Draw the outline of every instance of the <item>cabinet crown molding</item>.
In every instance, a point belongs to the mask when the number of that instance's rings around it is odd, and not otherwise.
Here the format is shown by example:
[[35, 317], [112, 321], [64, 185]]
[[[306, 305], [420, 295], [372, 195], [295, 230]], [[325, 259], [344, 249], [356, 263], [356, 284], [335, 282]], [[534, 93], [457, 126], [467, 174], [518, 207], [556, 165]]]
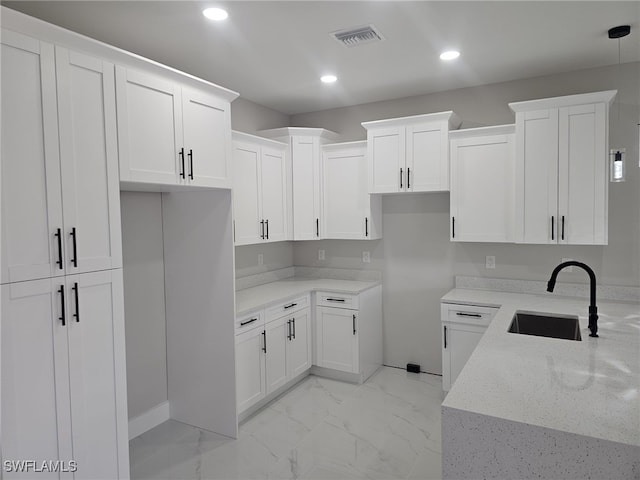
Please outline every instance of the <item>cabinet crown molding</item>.
[[367, 148], [367, 143], [366, 139], [361, 141], [355, 141], [336, 143], [322, 145], [321, 148], [324, 151], [330, 151], [343, 149], [348, 148]]
[[511, 110], [516, 113], [534, 110], [541, 110], [550, 108], [554, 108], [587, 104], [602, 103], [606, 103], [610, 106], [618, 90], [609, 90], [605, 91], [588, 93], [563, 96], [509, 103]]
[[450, 139], [460, 138], [479, 137], [477, 136], [496, 135], [511, 134], [515, 133], [515, 124], [509, 124], [507, 125], [502, 125], [481, 127], [457, 130], [449, 132]]
[[232, 137], [233, 141], [250, 142], [256, 144], [277, 148], [286, 148], [287, 144], [279, 141], [273, 140], [259, 136], [234, 130], [232, 132]]
[[279, 128], [262, 130], [258, 132], [261, 136], [269, 138], [279, 138], [293, 136], [308, 136], [317, 137], [328, 141], [335, 142], [340, 141], [340, 135], [337, 133], [323, 128], [301, 127], [283, 127]]
[[364, 128], [368, 130], [372, 128], [409, 125], [419, 123], [445, 121], [447, 121], [450, 129], [455, 129], [459, 127], [461, 123], [461, 120], [455, 112], [450, 111], [436, 113], [424, 114], [409, 116], [387, 119], [369, 121], [360, 123]]

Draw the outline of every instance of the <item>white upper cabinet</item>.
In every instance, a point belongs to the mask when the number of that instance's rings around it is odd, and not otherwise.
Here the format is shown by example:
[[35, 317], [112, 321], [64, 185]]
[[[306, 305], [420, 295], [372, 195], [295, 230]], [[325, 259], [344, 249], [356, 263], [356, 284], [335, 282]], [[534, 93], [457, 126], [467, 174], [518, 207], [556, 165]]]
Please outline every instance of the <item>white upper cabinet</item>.
[[52, 45], [2, 29], [2, 117], [13, 121], [2, 121], [2, 243], [1, 279], [4, 283], [121, 267], [121, 241], [113, 64], [58, 47], [54, 50]]
[[2, 235], [1, 282], [5, 283], [46, 277], [64, 274], [64, 260], [62, 256], [62, 198], [61, 194], [54, 50], [53, 45], [3, 29], [1, 33], [1, 135], [1, 162], [2, 202], [1, 221]]
[[63, 211], [67, 248], [65, 253], [67, 274], [80, 273], [121, 267], [121, 221], [120, 216], [114, 76], [114, 65], [99, 59], [56, 47], [56, 67], [58, 91], [58, 107], [63, 196]]
[[287, 146], [282, 143], [238, 132], [233, 132], [233, 155], [234, 167], [233, 188], [235, 245], [241, 245], [286, 240], [288, 232], [286, 182], [287, 175], [285, 153]]
[[365, 141], [340, 143], [322, 146], [322, 163], [323, 193], [322, 191], [324, 226], [324, 238], [333, 239], [381, 239], [382, 230], [381, 197], [369, 195], [367, 188], [367, 146]]
[[514, 103], [508, 104], [516, 114], [515, 242], [521, 243], [608, 244], [608, 177], [607, 172], [609, 107], [615, 96], [615, 90]]
[[288, 182], [288, 189], [291, 193], [292, 203], [292, 220], [293, 240], [311, 240], [323, 238], [324, 230], [321, 195], [322, 183], [320, 164], [321, 153], [320, 149], [323, 144], [337, 141], [339, 137], [336, 133], [319, 128], [286, 127], [282, 128], [260, 131], [259, 135], [289, 144], [289, 162], [291, 166], [291, 178]]
[[183, 87], [182, 92], [183, 130], [188, 181], [190, 185], [209, 187], [230, 188], [231, 172], [231, 133], [230, 106], [229, 102], [210, 94]]
[[451, 173], [451, 187], [450, 200], [451, 214], [450, 237], [452, 241], [493, 242], [513, 242], [513, 196], [515, 149], [515, 125], [506, 126], [488, 127], [460, 130], [450, 133]]
[[366, 122], [361, 123], [367, 130], [368, 160], [368, 193], [428, 192], [449, 190], [449, 130], [457, 128], [461, 123], [453, 111]]
[[116, 69], [116, 83], [118, 114], [118, 132], [120, 163], [120, 180], [129, 183], [143, 183], [170, 186], [194, 186], [230, 188], [231, 147], [230, 102], [214, 95], [189, 88], [164, 77], [119, 66]]

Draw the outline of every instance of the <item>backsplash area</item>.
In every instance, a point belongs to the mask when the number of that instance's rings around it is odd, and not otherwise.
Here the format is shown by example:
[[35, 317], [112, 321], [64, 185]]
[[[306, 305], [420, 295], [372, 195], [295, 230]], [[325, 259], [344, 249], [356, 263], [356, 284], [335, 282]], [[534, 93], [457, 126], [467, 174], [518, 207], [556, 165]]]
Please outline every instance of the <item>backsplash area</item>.
[[[497, 291], [516, 293], [556, 295], [585, 298], [589, 298], [589, 284], [564, 283], [557, 283], [553, 293], [547, 293], [547, 283], [543, 281], [519, 280], [481, 277], [459, 276], [455, 276], [455, 288]], [[621, 301], [640, 302], [640, 287], [613, 286], [597, 284], [597, 299], [616, 301]]]
[[292, 277], [317, 278], [346, 280], [363, 281], [381, 281], [382, 275], [380, 271], [366, 270], [367, 271], [359, 270], [330, 268], [316, 267], [293, 266], [261, 273], [254, 274], [236, 278], [236, 290], [241, 290]]

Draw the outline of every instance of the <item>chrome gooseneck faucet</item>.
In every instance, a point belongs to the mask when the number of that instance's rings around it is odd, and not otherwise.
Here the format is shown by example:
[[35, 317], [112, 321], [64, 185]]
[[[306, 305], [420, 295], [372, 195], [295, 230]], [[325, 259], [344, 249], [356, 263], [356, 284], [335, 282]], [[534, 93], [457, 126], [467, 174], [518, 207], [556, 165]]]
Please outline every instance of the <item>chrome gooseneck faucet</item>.
[[595, 274], [589, 266], [581, 262], [573, 261], [567, 261], [556, 266], [547, 285], [547, 292], [553, 292], [558, 274], [564, 267], [573, 266], [579, 267], [585, 270], [589, 276], [590, 280], [590, 294], [589, 317], [589, 322], [588, 327], [591, 332], [590, 337], [598, 337], [597, 331], [598, 329], [597, 324], [598, 314], [597, 316], [596, 295], [596, 279]]

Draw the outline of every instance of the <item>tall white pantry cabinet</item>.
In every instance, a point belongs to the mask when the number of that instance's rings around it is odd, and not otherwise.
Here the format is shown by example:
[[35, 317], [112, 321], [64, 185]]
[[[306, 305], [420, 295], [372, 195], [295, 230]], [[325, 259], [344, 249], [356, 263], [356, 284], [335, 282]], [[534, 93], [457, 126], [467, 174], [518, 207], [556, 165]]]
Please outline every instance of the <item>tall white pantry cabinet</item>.
[[[1, 70], [2, 130], [1, 187], [1, 360], [2, 382], [1, 400], [2, 462], [11, 460], [62, 461], [61, 470], [71, 468], [70, 460], [77, 462], [77, 478], [127, 478], [129, 474], [127, 431], [127, 412], [121, 243], [115, 107], [114, 64], [47, 43], [3, 28], [1, 32]], [[5, 471], [8, 479], [16, 472]]]

